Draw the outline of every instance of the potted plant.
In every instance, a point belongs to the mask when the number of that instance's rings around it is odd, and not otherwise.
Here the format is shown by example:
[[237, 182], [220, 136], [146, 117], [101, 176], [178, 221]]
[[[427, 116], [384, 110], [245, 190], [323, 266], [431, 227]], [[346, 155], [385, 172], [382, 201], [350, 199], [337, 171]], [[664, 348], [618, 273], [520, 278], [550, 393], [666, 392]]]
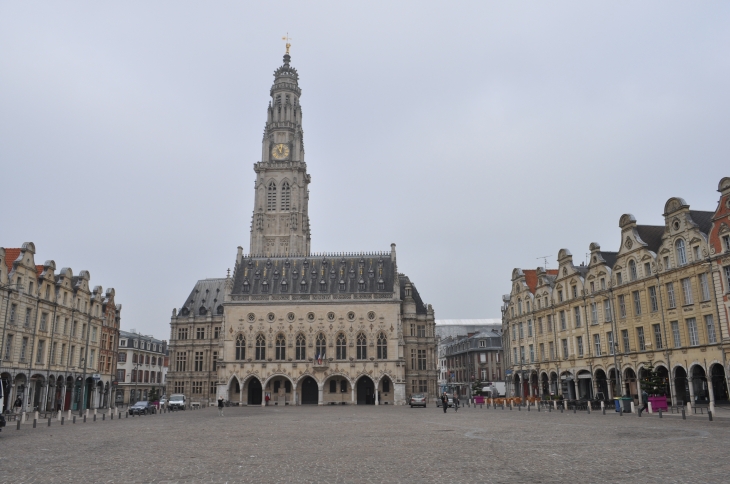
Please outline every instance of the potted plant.
[[641, 389], [649, 395], [648, 401], [651, 405], [653, 411], [659, 410], [668, 411], [667, 398], [667, 379], [657, 373], [651, 361], [645, 369], [645, 377], [641, 379]]

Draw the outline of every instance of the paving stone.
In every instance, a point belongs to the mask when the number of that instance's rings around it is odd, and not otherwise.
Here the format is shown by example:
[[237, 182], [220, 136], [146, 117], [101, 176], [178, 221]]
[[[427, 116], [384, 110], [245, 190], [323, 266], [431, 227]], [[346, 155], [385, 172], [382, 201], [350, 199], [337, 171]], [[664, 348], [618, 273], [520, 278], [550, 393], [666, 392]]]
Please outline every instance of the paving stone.
[[526, 412], [465, 408], [444, 414], [441, 409], [382, 406], [228, 407], [221, 419], [214, 408], [195, 411], [64, 425], [54, 421], [52, 427], [24, 425], [20, 432], [8, 426], [0, 435], [0, 483], [59, 482], [158, 483], [293, 482], [312, 483], [487, 482], [580, 483], [628, 481], [673, 483], [696, 482], [728, 482], [730, 465], [724, 454], [730, 442], [730, 419], [719, 418], [710, 423], [706, 417], [642, 416], [593, 413]]

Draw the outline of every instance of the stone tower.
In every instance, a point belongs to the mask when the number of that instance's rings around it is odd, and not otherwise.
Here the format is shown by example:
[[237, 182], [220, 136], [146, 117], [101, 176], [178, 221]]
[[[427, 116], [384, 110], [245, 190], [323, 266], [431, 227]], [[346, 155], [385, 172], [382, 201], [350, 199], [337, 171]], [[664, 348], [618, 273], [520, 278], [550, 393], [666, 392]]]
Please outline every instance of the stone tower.
[[270, 91], [271, 99], [268, 107], [266, 123], [263, 136], [261, 161], [253, 165], [256, 176], [254, 209], [251, 227], [250, 254], [271, 256], [278, 255], [306, 256], [310, 254], [310, 231], [308, 215], [308, 186], [311, 180], [307, 172], [304, 154], [301, 106], [298, 102], [302, 92], [298, 85], [298, 73], [290, 64], [290, 56], [288, 50], [284, 57], [284, 64], [273, 73], [275, 79]]

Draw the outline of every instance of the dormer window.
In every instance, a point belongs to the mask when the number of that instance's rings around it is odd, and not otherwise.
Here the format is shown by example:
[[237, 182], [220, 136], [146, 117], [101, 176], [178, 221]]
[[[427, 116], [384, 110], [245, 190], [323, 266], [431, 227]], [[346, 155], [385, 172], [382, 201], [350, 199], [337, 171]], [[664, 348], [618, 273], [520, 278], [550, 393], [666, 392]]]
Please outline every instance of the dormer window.
[[558, 298], [559, 302], [563, 302], [563, 292], [564, 291], [560, 290], [558, 292]]
[[693, 249], [694, 260], [696, 261], [700, 261], [701, 259], [701, 253], [699, 245], [698, 246], [694, 246]]
[[243, 287], [243, 292], [245, 293], [249, 293], [250, 291], [250, 285], [248, 281], [249, 280], [244, 280]]
[[300, 290], [301, 292], [305, 292], [306, 290], [306, 282], [303, 278], [300, 283]]
[[346, 289], [346, 284], [344, 280], [340, 280], [339, 287], [340, 291], [343, 291], [343, 293]]
[[358, 286], [359, 290], [365, 290], [365, 281], [361, 278], [358, 282]]
[[203, 306], [202, 305], [199, 309], [199, 315], [203, 316], [206, 315], [207, 311], [205, 307]]
[[633, 281], [637, 280], [638, 276], [637, 271], [636, 264], [634, 260], [630, 260], [629, 263], [630, 280]]
[[592, 294], [595, 290], [595, 286], [593, 281], [591, 281], [590, 284], [590, 291]]
[[578, 297], [577, 288], [578, 287], [574, 285], [573, 287], [572, 285], [572, 291], [573, 297], [574, 299]]
[[323, 278], [320, 282], [320, 291], [324, 292], [325, 291], [327, 290], [327, 284], [325, 280]]
[[618, 272], [620, 273], [617, 273], [617, 284], [620, 285], [621, 285], [623, 281], [622, 278], [622, 273]]
[[381, 290], [385, 290], [384, 281], [381, 277], [378, 282], [378, 289]]
[[651, 276], [652, 271], [651, 270], [651, 264], [648, 262], [647, 261], [644, 265], [644, 269], [645, 277], [647, 277]]
[[685, 243], [683, 239], [678, 239], [675, 244], [676, 251], [677, 255], [678, 263], [681, 267], [687, 263], [686, 250]]
[[267, 281], [265, 279], [262, 283], [261, 288], [262, 293], [268, 293], [269, 291], [269, 285]]
[[281, 292], [287, 292], [288, 288], [288, 284], [286, 280], [283, 280], [281, 283]]

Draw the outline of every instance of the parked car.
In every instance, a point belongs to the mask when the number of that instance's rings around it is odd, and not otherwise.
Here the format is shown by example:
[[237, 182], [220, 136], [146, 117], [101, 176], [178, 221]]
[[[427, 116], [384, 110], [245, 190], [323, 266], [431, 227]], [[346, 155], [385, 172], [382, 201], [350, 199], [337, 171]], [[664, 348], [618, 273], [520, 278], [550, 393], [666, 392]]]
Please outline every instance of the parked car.
[[[446, 394], [448, 401], [448, 407], [453, 407], [453, 395], [452, 393], [448, 393]], [[437, 407], [441, 407], [442, 406], [441, 397], [442, 396], [438, 396], [437, 399]]]
[[186, 404], [186, 400], [184, 394], [174, 394], [170, 396], [168, 404], [168, 408], [172, 410], [185, 410]]
[[132, 405], [128, 410], [128, 414], [133, 415], [145, 415], [150, 413], [154, 413], [155, 409], [151, 403], [146, 401], [140, 401]]
[[422, 394], [418, 393], [420, 394], [413, 394], [410, 399], [409, 403], [411, 408], [415, 406], [421, 406], [425, 408], [427, 405], [427, 400], [426, 395]]

